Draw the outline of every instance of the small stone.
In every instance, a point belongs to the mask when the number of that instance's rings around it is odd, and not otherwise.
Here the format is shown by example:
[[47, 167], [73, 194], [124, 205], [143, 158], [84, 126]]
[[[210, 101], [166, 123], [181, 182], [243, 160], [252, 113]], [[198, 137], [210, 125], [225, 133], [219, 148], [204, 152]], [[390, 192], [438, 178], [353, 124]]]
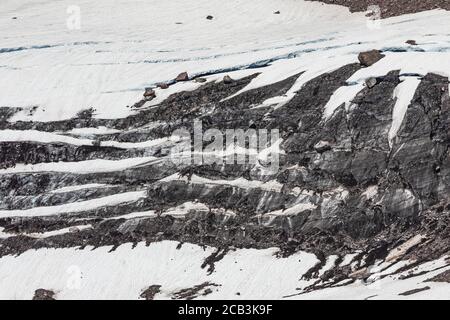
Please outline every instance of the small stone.
[[12, 17], [13, 20], [17, 20], [17, 17]]
[[276, 11], [276, 12], [273, 13], [275, 14], [280, 14], [280, 11]]
[[175, 81], [179, 82], [182, 81], [188, 81], [189, 79], [188, 73], [187, 72], [183, 72], [181, 73], [176, 77]]
[[157, 84], [157, 87], [161, 89], [168, 89], [169, 87], [169, 85], [165, 83], [161, 83]]
[[203, 83], [207, 81], [205, 78], [195, 78], [194, 81], [198, 83]]
[[361, 65], [368, 67], [374, 64], [386, 56], [383, 54], [378, 50], [370, 50], [372, 51], [362, 52], [360, 53], [358, 57], [359, 61], [360, 61]]
[[369, 77], [371, 78], [366, 79], [365, 84], [366, 82], [366, 86], [371, 89], [372, 88], [377, 84], [377, 79], [373, 77]]
[[407, 40], [406, 43], [410, 45], [415, 45], [413, 46], [417, 45], [417, 42], [414, 40]]
[[229, 75], [225, 75], [227, 76], [224, 76], [223, 81], [225, 84], [230, 84], [234, 82], [234, 81]]
[[146, 88], [144, 93], [144, 97], [147, 99], [152, 99], [156, 97], [156, 95], [155, 91], [151, 88]]
[[213, 16], [209, 15], [205, 18], [208, 20], [212, 20], [213, 18]]

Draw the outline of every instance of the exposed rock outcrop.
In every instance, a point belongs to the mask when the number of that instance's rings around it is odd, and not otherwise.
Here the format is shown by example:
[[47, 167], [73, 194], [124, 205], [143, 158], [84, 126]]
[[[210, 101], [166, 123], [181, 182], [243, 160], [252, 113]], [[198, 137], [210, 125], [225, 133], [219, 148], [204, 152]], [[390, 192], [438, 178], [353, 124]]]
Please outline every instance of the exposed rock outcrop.
[[[292, 87], [298, 75], [267, 86], [237, 93], [247, 86], [258, 74], [224, 83], [225, 81], [207, 83], [192, 91], [175, 93], [155, 107], [144, 109], [124, 119], [100, 119], [84, 117], [54, 122], [16, 122], [0, 121], [0, 129], [33, 130], [56, 133], [82, 127], [90, 128], [102, 126], [119, 131], [95, 136], [102, 142], [95, 146], [77, 146], [56, 142], [18, 141], [1, 143], [1, 165], [6, 168], [32, 163], [77, 162], [92, 159], [113, 160], [152, 156], [156, 160], [123, 169], [89, 173], [49, 171], [1, 173], [0, 178], [1, 209], [22, 210], [68, 204], [133, 191], [145, 191], [139, 200], [77, 210], [61, 208], [55, 215], [40, 216], [0, 213], [0, 227], [11, 236], [0, 239], [0, 255], [19, 254], [32, 248], [59, 247], [113, 246], [112, 250], [125, 243], [154, 242], [167, 239], [217, 247], [217, 252], [203, 266], [214, 271], [214, 261], [223, 258], [230, 248], [260, 248], [279, 247], [282, 255], [289, 255], [300, 250], [310, 251], [321, 257], [334, 254], [340, 257], [359, 250], [362, 254], [354, 258], [353, 268], [336, 266], [319, 276], [320, 265], [310, 273], [322, 279], [364, 279], [370, 276], [370, 266], [377, 261], [391, 260], [393, 250], [416, 264], [447, 255], [450, 244], [450, 178], [449, 141], [450, 103], [447, 78], [434, 74], [423, 76], [395, 139], [389, 141], [394, 103], [393, 92], [400, 83], [399, 72], [395, 70], [377, 79], [376, 84], [363, 88], [352, 101], [351, 107], [339, 106], [329, 118], [324, 118], [324, 107], [333, 95], [362, 65], [354, 63], [316, 77], [301, 87], [289, 101], [279, 106], [263, 103], [271, 98], [282, 96]], [[169, 154], [178, 143], [167, 139], [177, 128], [194, 132], [194, 120], [202, 120], [202, 130], [216, 129], [223, 133], [227, 129], [278, 129], [280, 138], [279, 169], [274, 171], [266, 170], [264, 158], [257, 163], [211, 164], [176, 163]], [[141, 143], [153, 139], [163, 139], [151, 146], [131, 148], [105, 146], [107, 141]], [[200, 289], [206, 295], [213, 286], [209, 284], [193, 292], [178, 292], [176, 297], [194, 297]], [[80, 225], [89, 224], [90, 228], [58, 234], [47, 233]], [[88, 185], [87, 188], [53, 192], [61, 188]], [[155, 213], [137, 218], [132, 214], [151, 211]], [[8, 119], [10, 111], [3, 109], [0, 119]], [[39, 238], [28, 236], [35, 233], [44, 234]], [[427, 241], [412, 241], [419, 236]]]

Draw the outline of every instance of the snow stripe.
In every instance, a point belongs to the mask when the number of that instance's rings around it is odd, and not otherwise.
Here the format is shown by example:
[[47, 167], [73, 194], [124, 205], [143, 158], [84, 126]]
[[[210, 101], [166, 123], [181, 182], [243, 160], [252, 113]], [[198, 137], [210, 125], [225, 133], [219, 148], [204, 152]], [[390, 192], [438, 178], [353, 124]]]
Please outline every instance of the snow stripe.
[[393, 116], [392, 125], [389, 132], [389, 142], [392, 147], [392, 141], [396, 136], [400, 128], [407, 111], [407, 109], [411, 102], [414, 96], [416, 90], [421, 81], [419, 78], [411, 77], [407, 77], [394, 89], [394, 98], [397, 98], [393, 111]]
[[146, 164], [158, 160], [158, 158], [152, 157], [141, 157], [139, 158], [131, 158], [119, 160], [110, 160], [98, 159], [75, 162], [59, 162], [49, 163], [27, 164], [18, 164], [14, 167], [0, 170], [0, 174], [23, 173], [50, 172], [66, 172], [82, 174], [94, 173], [111, 172], [128, 169], [136, 166]]
[[264, 182], [256, 180], [248, 180], [244, 178], [240, 178], [233, 180], [215, 180], [202, 177], [196, 175], [192, 175], [190, 179], [184, 176], [180, 176], [178, 172], [174, 174], [160, 180], [160, 182], [181, 181], [188, 183], [198, 184], [213, 185], [228, 185], [239, 188], [246, 189], [258, 188], [263, 190], [270, 191], [280, 192], [283, 186], [282, 184], [275, 180]]
[[146, 191], [133, 191], [135, 192], [130, 192], [113, 195], [95, 199], [84, 201], [55, 206], [41, 207], [37, 207], [25, 210], [0, 210], [0, 218], [17, 217], [26, 217], [49, 216], [65, 213], [75, 213], [92, 210], [103, 207], [119, 205], [120, 204], [133, 202], [146, 197], [147, 193]]
[[150, 148], [170, 141], [170, 138], [162, 138], [140, 142], [133, 143], [131, 142], [107, 141], [96, 141], [88, 139], [81, 139], [59, 134], [34, 130], [0, 130], [0, 142], [18, 142], [16, 141], [25, 142], [52, 143], [65, 143], [80, 146], [84, 145], [91, 146], [98, 142], [100, 146], [115, 147], [124, 149], [141, 148]]
[[364, 88], [364, 83], [358, 83], [352, 85], [344, 86], [337, 89], [333, 94], [328, 102], [325, 106], [324, 111], [323, 117], [326, 121], [331, 117], [337, 108], [344, 104], [347, 109], [351, 103], [352, 99]]

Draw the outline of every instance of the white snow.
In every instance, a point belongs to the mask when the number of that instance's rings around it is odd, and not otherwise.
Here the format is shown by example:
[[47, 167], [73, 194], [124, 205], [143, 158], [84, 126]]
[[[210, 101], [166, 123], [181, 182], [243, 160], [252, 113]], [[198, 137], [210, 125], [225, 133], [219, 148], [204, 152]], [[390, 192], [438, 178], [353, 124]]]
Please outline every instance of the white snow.
[[308, 210], [312, 210], [317, 208], [317, 205], [310, 203], [300, 203], [295, 205], [284, 210], [278, 210], [265, 213], [264, 215], [273, 216], [294, 216]]
[[122, 131], [115, 129], [113, 129], [102, 126], [98, 127], [95, 127], [77, 128], [72, 129], [64, 133], [66, 133], [76, 135], [82, 135], [80, 136], [87, 135], [103, 135], [110, 134], [119, 133]]
[[5, 239], [11, 237], [13, 234], [8, 233], [4, 232], [4, 228], [2, 227], [0, 227], [0, 239]]
[[[447, 26], [450, 13], [438, 10], [382, 20], [380, 29], [369, 28], [364, 13], [351, 13], [344, 7], [300, 0], [288, 0], [277, 2], [266, 0], [197, 0], [186, 7], [184, 0], [160, 1], [116, 0], [113, 5], [109, 0], [92, 1], [80, 0], [75, 3], [81, 10], [80, 30], [67, 28], [67, 20], [71, 17], [66, 10], [73, 3], [68, 0], [55, 1], [43, 0], [37, 4], [31, 0], [14, 1], [3, 0], [0, 22], [1, 55], [0, 74], [0, 87], [9, 94], [0, 96], [0, 105], [18, 107], [39, 106], [36, 112], [30, 116], [27, 110], [16, 115], [13, 120], [28, 119], [46, 121], [72, 117], [80, 110], [95, 107], [97, 117], [106, 118], [124, 117], [132, 112], [128, 107], [141, 98], [145, 87], [172, 80], [181, 72], [186, 71], [191, 75], [220, 70], [240, 70], [250, 65], [273, 61], [271, 66], [254, 71], [263, 72], [246, 90], [284, 79], [288, 76], [304, 72], [288, 95], [286, 100], [308, 80], [322, 73], [331, 71], [347, 63], [356, 62], [357, 52], [377, 48], [404, 48], [410, 52], [388, 54], [387, 59], [358, 73], [358, 84], [374, 73], [382, 75], [394, 68], [423, 74], [432, 71], [447, 73], [449, 63]], [[409, 38], [414, 38], [423, 52], [413, 52], [414, 48], [406, 44], [405, 29]], [[186, 83], [176, 85], [174, 90], [191, 89], [199, 84]], [[163, 100], [172, 91], [156, 90]], [[209, 13], [215, 17], [211, 21], [204, 19]], [[280, 9], [281, 15], [272, 14]]]
[[54, 206], [39, 207], [23, 210], [0, 210], [0, 218], [15, 217], [26, 217], [47, 216], [56, 215], [64, 213], [74, 213], [96, 209], [102, 207], [119, 205], [120, 204], [134, 202], [147, 196], [146, 191], [133, 191], [104, 197], [95, 199], [77, 202]]
[[49, 163], [27, 164], [18, 164], [14, 167], [0, 170], [0, 174], [23, 173], [48, 172], [70, 172], [82, 174], [109, 172], [120, 171], [140, 165], [148, 164], [158, 160], [154, 157], [140, 157], [138, 158], [130, 158], [119, 160], [110, 160], [98, 159], [75, 162], [59, 162]]
[[[297, 288], [302, 288], [313, 283], [301, 279], [303, 274], [317, 263], [318, 259], [313, 254], [299, 252], [287, 258], [276, 258], [276, 248], [262, 250], [250, 249], [238, 249], [227, 253], [223, 259], [215, 263], [215, 271], [209, 276], [206, 268], [200, 268], [203, 261], [216, 249], [189, 244], [184, 244], [177, 250], [178, 242], [164, 241], [150, 244], [147, 248], [144, 243], [139, 243], [133, 250], [131, 244], [125, 244], [110, 252], [111, 247], [103, 247], [93, 250], [89, 247], [82, 250], [74, 248], [64, 249], [41, 249], [28, 251], [18, 256], [5, 256], [0, 259], [0, 280], [2, 284], [0, 299], [31, 299], [36, 289], [43, 288], [55, 291], [57, 299], [138, 299], [141, 292], [151, 285], [161, 285], [161, 292], [156, 295], [155, 299], [170, 299], [175, 292], [207, 282], [214, 283], [220, 286], [211, 287], [213, 293], [196, 299], [363, 299], [370, 297], [377, 299], [448, 299], [448, 284], [423, 281], [449, 269], [445, 262], [444, 258], [418, 266], [415, 272], [428, 271], [430, 273], [399, 281], [396, 276], [390, 276], [372, 283], [357, 282], [353, 284], [301, 294]], [[411, 296], [399, 296], [398, 294], [412, 289], [430, 286], [430, 290], [418, 293]], [[336, 257], [329, 257], [327, 265], [332, 265]]]
[[[34, 251], [28, 251], [18, 257], [8, 256], [0, 258], [0, 272], [2, 285], [0, 292], [0, 299], [31, 299], [35, 290], [39, 288], [47, 288], [55, 291], [57, 299], [130, 299], [138, 299], [141, 292], [149, 286], [159, 284], [162, 292], [155, 297], [159, 299], [168, 299], [176, 291], [194, 286], [208, 281], [220, 285], [220, 287], [213, 287], [213, 293], [203, 298], [210, 299], [230, 298], [245, 299], [269, 299], [275, 297], [280, 297], [296, 290], [297, 280], [318, 261], [313, 255], [301, 252], [286, 258], [275, 258], [276, 249], [257, 250], [251, 249], [231, 251], [220, 261], [216, 262], [215, 272], [208, 277], [206, 268], [201, 269], [201, 263], [215, 250], [208, 247], [204, 249], [196, 245], [184, 244], [177, 250], [178, 242], [162, 241], [146, 247], [144, 243], [140, 243], [132, 250], [130, 244], [123, 245], [109, 254], [110, 247], [104, 247], [93, 250], [87, 248], [83, 250], [71, 249], [41, 249]], [[7, 271], [15, 270], [14, 275]], [[240, 296], [235, 295], [239, 292]]]
[[373, 185], [373, 186], [366, 187], [368, 188], [360, 195], [367, 197], [366, 198], [370, 200], [374, 198], [377, 195], [378, 191], [378, 187], [377, 185]]
[[156, 216], [156, 212], [153, 210], [148, 210], [150, 211], [140, 212], [135, 212], [123, 215], [112, 217], [105, 219], [106, 220], [111, 220], [126, 219], [126, 220], [138, 218], [143, 218]]
[[0, 130], [0, 141], [5, 142], [21, 141], [30, 142], [32, 141], [42, 143], [57, 142], [70, 144], [77, 145], [92, 145], [94, 141], [87, 139], [79, 139], [68, 136], [61, 135], [53, 133], [34, 130]]
[[54, 236], [61, 235], [68, 233], [77, 232], [88, 229], [92, 229], [92, 225], [77, 225], [79, 226], [74, 226], [57, 230], [40, 233], [25, 233], [24, 235], [29, 237], [38, 239], [42, 239]]
[[333, 115], [334, 111], [342, 105], [345, 105], [346, 108], [348, 108], [352, 100], [364, 87], [364, 83], [359, 83], [355, 84], [341, 87], [335, 91], [329, 101], [326, 105], [323, 117], [326, 119], [328, 119]]
[[414, 94], [421, 80], [415, 77], [405, 77], [401, 83], [397, 86], [394, 92], [394, 96], [397, 100], [393, 110], [393, 120], [392, 125], [389, 132], [389, 138], [390, 144], [392, 147], [392, 140], [396, 137], [397, 133], [400, 128], [406, 113], [407, 109], [411, 102], [414, 96]]
[[182, 176], [178, 173], [173, 174], [160, 180], [160, 182], [179, 181], [183, 181], [187, 183], [199, 184], [208, 185], [229, 185], [235, 187], [244, 189], [257, 188], [267, 191], [271, 191], [280, 192], [283, 186], [282, 184], [275, 180], [271, 180], [266, 182], [255, 180], [248, 180], [244, 178], [239, 178], [232, 180], [223, 180], [219, 179], [215, 180], [202, 177], [193, 174], [190, 179], [186, 176]]
[[[58, 142], [76, 145], [93, 145], [95, 141], [87, 139], [80, 139], [64, 135], [41, 131], [33, 130], [0, 130], [0, 141], [8, 142], [17, 141], [37, 142], [44, 143], [56, 143]], [[130, 143], [132, 142], [106, 141], [99, 141], [100, 145], [103, 146], [114, 147], [127, 149], [138, 148], [150, 148], [164, 143], [169, 141], [169, 138], [161, 138], [140, 142]]]

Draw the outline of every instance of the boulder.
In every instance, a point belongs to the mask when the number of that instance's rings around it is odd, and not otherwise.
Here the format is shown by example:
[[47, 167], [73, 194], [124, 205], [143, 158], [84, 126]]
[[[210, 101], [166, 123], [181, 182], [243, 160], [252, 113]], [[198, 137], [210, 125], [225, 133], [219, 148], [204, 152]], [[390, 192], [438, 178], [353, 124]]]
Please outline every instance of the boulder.
[[33, 299], [34, 300], [55, 300], [54, 296], [55, 294], [53, 291], [44, 289], [37, 289], [34, 294]]
[[407, 44], [416, 46], [414, 45], [417, 45], [417, 42], [414, 40], [407, 40], [406, 43]]
[[273, 13], [275, 14], [280, 14], [280, 11], [276, 11], [276, 12]]
[[209, 15], [205, 18], [208, 20], [212, 20], [213, 18], [213, 16]]
[[372, 51], [362, 52], [360, 53], [358, 57], [359, 60], [361, 65], [368, 67], [374, 64], [386, 56], [383, 54], [378, 50], [370, 50]]
[[234, 82], [234, 81], [229, 75], [225, 75], [227, 76], [224, 76], [223, 81], [225, 84], [230, 84]]
[[182, 81], [188, 81], [189, 79], [188, 73], [187, 72], [183, 72], [181, 73], [176, 77], [175, 81], [179, 82]]
[[155, 91], [151, 88], [146, 88], [144, 93], [144, 97], [147, 99], [152, 99], [156, 97], [156, 95]]
[[161, 83], [157, 84], [157, 87], [161, 89], [168, 89], [169, 87], [169, 85], [165, 83]]

